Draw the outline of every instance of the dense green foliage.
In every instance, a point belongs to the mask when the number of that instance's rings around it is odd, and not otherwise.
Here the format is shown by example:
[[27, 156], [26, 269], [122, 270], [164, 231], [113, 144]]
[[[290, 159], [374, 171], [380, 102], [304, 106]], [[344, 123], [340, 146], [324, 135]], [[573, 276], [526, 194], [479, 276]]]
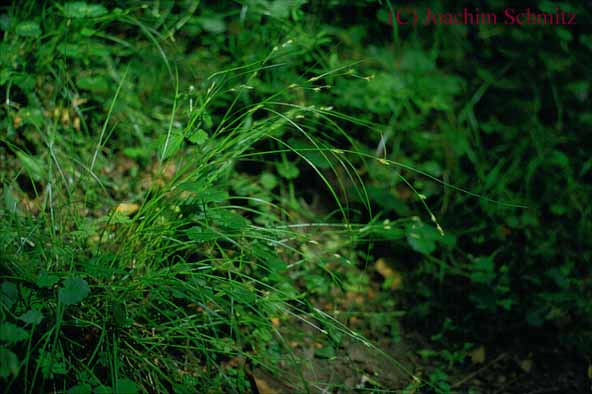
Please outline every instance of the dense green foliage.
[[[477, 344], [535, 351], [544, 346], [583, 356], [592, 349], [592, 219], [591, 96], [592, 35], [584, 22], [574, 26], [521, 26], [487, 25], [389, 26], [390, 3], [382, 2], [247, 0], [240, 2], [156, 2], [151, 4], [26, 2], [0, 8], [0, 184], [0, 382], [7, 392], [129, 393], [142, 392], [253, 392], [256, 367], [276, 372], [300, 362], [290, 343], [307, 323], [325, 336], [315, 356], [331, 359], [346, 337], [383, 352], [370, 341], [400, 341], [397, 316], [405, 327], [431, 338], [438, 363], [461, 364]], [[358, 291], [367, 295], [372, 282], [385, 280], [374, 302], [382, 308], [361, 332], [323, 307]], [[406, 389], [410, 392], [452, 392], [443, 366], [396, 388], [366, 381], [366, 390]], [[537, 8], [551, 12], [559, 6], [586, 22], [591, 16], [586, 6], [546, 1]], [[302, 390], [319, 389], [302, 376], [290, 383]], [[482, 9], [503, 10], [503, 1], [483, 1]], [[389, 261], [391, 277], [376, 267], [380, 258]], [[453, 10], [446, 2], [432, 1], [433, 9]]]

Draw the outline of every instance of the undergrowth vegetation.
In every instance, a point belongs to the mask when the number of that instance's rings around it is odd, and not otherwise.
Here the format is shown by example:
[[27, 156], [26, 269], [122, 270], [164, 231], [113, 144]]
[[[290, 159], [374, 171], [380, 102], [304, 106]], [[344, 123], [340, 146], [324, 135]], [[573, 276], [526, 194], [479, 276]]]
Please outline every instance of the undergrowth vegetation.
[[[384, 2], [248, 1], [235, 3], [194, 1], [141, 3], [23, 2], [0, 8], [0, 90], [2, 94], [0, 148], [0, 383], [5, 393], [329, 392], [455, 392], [469, 381], [453, 378], [454, 368], [467, 368], [483, 349], [513, 349], [519, 358], [549, 349], [581, 361], [590, 350], [592, 221], [588, 200], [592, 194], [589, 129], [591, 125], [589, 68], [592, 63], [592, 36], [582, 25], [545, 27], [443, 26], [408, 29], [388, 25], [391, 6]], [[404, 345], [406, 331], [421, 336], [413, 363], [391, 348]], [[330, 377], [316, 371], [341, 358], [345, 352], [355, 372], [334, 368]], [[545, 1], [541, 8], [568, 7], [583, 21], [590, 16], [585, 7]], [[488, 388], [476, 386], [461, 392], [486, 393]], [[490, 0], [488, 8], [504, 7], [501, 2]]]

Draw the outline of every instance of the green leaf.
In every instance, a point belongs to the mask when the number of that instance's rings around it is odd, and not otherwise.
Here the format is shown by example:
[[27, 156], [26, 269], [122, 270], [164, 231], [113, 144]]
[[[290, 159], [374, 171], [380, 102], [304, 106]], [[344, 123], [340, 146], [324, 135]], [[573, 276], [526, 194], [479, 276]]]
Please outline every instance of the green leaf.
[[108, 13], [108, 10], [103, 6], [99, 4], [88, 4], [85, 2], [72, 2], [64, 4], [64, 15], [69, 18], [90, 18], [99, 17], [104, 15]]
[[6, 14], [2, 14], [1, 16], [0, 14], [0, 30], [5, 31], [9, 30], [9, 29], [12, 24], [13, 20]]
[[43, 314], [39, 311], [35, 309], [31, 309], [19, 317], [19, 321], [20, 320], [28, 324], [37, 325], [43, 320]]
[[473, 263], [472, 267], [474, 271], [470, 275], [470, 277], [473, 282], [487, 284], [491, 283], [496, 277], [494, 261], [492, 256], [476, 258]]
[[38, 287], [45, 288], [49, 288], [56, 284], [59, 280], [59, 277], [55, 275], [51, 275], [45, 271], [41, 271], [38, 275], [36, 279], [36, 283]]
[[19, 361], [17, 355], [5, 348], [0, 348], [0, 379], [6, 379], [11, 375], [16, 376], [18, 375], [19, 365]]
[[203, 129], [199, 129], [195, 131], [188, 137], [188, 138], [190, 142], [195, 143], [193, 144], [201, 145], [206, 142], [208, 138], [208, 134]]
[[38, 158], [27, 154], [21, 151], [17, 151], [16, 154], [23, 167], [26, 171], [34, 180], [39, 181], [44, 178], [44, 169], [45, 167], [42, 161]]
[[210, 217], [216, 221], [216, 224], [229, 230], [239, 231], [247, 227], [251, 223], [241, 215], [237, 213], [227, 209], [215, 210], [217, 211], [210, 212]]
[[205, 204], [213, 202], [221, 202], [225, 201], [229, 198], [229, 194], [226, 191], [209, 187], [202, 182], [186, 182], [178, 186], [180, 190], [193, 192], [197, 194], [194, 200], [199, 202], [201, 204]]
[[108, 386], [101, 385], [94, 388], [93, 393], [96, 394], [113, 394], [113, 390]]
[[120, 393], [133, 394], [137, 394], [138, 392], [138, 386], [132, 381], [129, 379], [125, 378], [123, 379], [119, 379], [117, 380], [117, 384], [118, 392]]
[[205, 30], [210, 33], [217, 34], [222, 33], [226, 31], [226, 26], [222, 18], [218, 16], [210, 16], [206, 17], [200, 17], [196, 20], [201, 26]]
[[300, 172], [298, 168], [292, 163], [287, 161], [284, 161], [284, 162], [276, 164], [276, 168], [277, 168], [279, 174], [286, 179], [290, 180], [298, 177]]
[[84, 89], [93, 92], [97, 93], [106, 92], [109, 90], [109, 81], [105, 77], [101, 76], [85, 76], [87, 77], [82, 77], [78, 79], [77, 84], [80, 89]]
[[22, 22], [17, 25], [16, 30], [17, 35], [19, 35], [23, 37], [27, 37], [38, 38], [42, 33], [39, 23], [32, 21], [25, 21], [27, 22]]
[[27, 107], [19, 109], [18, 115], [23, 119], [22, 125], [28, 124], [32, 125], [38, 128], [42, 127], [45, 121], [43, 113], [40, 109], [32, 107]]
[[198, 242], [205, 242], [218, 240], [223, 238], [223, 236], [215, 232], [203, 229], [199, 226], [195, 226], [186, 230], [186, 235], [192, 240]]
[[274, 189], [278, 184], [278, 180], [277, 179], [273, 174], [266, 172], [264, 172], [260, 177], [261, 184], [262, 184], [265, 189], [270, 190]]
[[87, 297], [90, 292], [90, 289], [87, 282], [83, 279], [79, 277], [69, 277], [64, 282], [64, 286], [59, 291], [59, 298], [60, 302], [66, 305], [71, 305], [76, 304], [80, 302]]
[[63, 360], [63, 354], [54, 354], [44, 351], [39, 356], [37, 362], [38, 365], [41, 369], [43, 375], [46, 379], [51, 377], [55, 374], [65, 375], [67, 372], [67, 368], [65, 363]]
[[91, 386], [89, 384], [83, 383], [85, 384], [79, 384], [69, 389], [67, 393], [70, 394], [91, 394], [92, 390]]
[[12, 323], [5, 322], [5, 323], [0, 324], [0, 341], [11, 343], [15, 343], [24, 340], [28, 338], [28, 332]]
[[178, 130], [172, 130], [170, 134], [166, 133], [161, 139], [161, 146], [160, 151], [163, 160], [169, 158], [177, 153], [182, 146], [184, 137], [182, 133]]
[[5, 305], [7, 308], [11, 308], [18, 300], [18, 291], [17, 287], [13, 282], [3, 281], [0, 287], [0, 299], [1, 303]]
[[202, 115], [203, 122], [204, 120], [205, 125], [208, 130], [212, 128], [213, 126], [213, 120], [210, 114], [206, 112]]
[[82, 58], [84, 55], [82, 46], [79, 45], [74, 43], [60, 43], [57, 47], [58, 52], [66, 57], [77, 58]]
[[436, 248], [436, 241], [441, 239], [442, 237], [436, 228], [430, 226], [418, 221], [412, 224], [407, 231], [407, 240], [410, 246], [416, 251], [423, 254], [431, 254]]
[[334, 348], [330, 346], [328, 346], [315, 350], [315, 356], [319, 358], [327, 359], [331, 359], [335, 357], [336, 353]]

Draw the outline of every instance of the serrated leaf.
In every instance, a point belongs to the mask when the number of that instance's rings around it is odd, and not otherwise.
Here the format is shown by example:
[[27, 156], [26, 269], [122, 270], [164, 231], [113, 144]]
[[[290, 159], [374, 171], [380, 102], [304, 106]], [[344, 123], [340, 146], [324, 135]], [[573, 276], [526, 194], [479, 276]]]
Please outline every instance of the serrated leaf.
[[225, 209], [221, 210], [217, 210], [210, 213], [210, 218], [216, 221], [216, 224], [229, 230], [234, 231], [239, 231], [247, 227], [250, 222], [245, 218], [241, 215], [235, 212]]
[[85, 2], [72, 2], [64, 4], [64, 15], [69, 18], [90, 18], [99, 17], [104, 15], [108, 13], [108, 10], [103, 6], [99, 4], [88, 4]]
[[199, 129], [195, 131], [188, 137], [188, 138], [190, 142], [195, 143], [193, 144], [201, 145], [206, 142], [208, 138], [208, 134], [203, 129]]
[[32, 21], [27, 21], [17, 24], [16, 31], [17, 35], [24, 37], [29, 37], [36, 38], [42, 35], [42, 31], [38, 22]]
[[19, 361], [17, 355], [5, 348], [0, 348], [0, 379], [7, 379], [10, 375], [17, 376], [19, 367]]
[[28, 338], [28, 332], [12, 323], [5, 322], [5, 323], [0, 324], [0, 341], [11, 343], [15, 343], [24, 340]]
[[31, 309], [19, 317], [19, 321], [20, 320], [28, 324], [37, 325], [43, 320], [43, 314], [39, 311], [35, 309]]
[[59, 298], [60, 302], [66, 305], [71, 305], [76, 304], [80, 302], [90, 294], [90, 289], [87, 282], [83, 279], [79, 277], [70, 277], [65, 280], [63, 287], [59, 291]]
[[67, 372], [67, 367], [63, 359], [63, 355], [58, 354], [54, 354], [46, 352], [42, 352], [39, 356], [37, 360], [37, 364], [41, 369], [43, 375], [46, 379], [51, 377], [55, 374], [65, 375]]

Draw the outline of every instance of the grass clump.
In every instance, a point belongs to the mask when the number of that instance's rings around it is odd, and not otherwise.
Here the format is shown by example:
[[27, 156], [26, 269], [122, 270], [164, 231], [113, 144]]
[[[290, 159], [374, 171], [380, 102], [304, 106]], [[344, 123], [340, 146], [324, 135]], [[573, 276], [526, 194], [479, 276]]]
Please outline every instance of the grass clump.
[[[389, 26], [389, 7], [379, 3], [248, 1], [237, 3], [162, 2], [150, 3], [25, 2], [0, 8], [0, 91], [3, 95], [0, 142], [0, 385], [6, 393], [262, 392], [427, 392], [450, 393], [473, 384], [467, 376], [481, 376], [471, 393], [501, 392], [516, 366], [529, 375], [533, 359], [544, 382], [551, 347], [567, 366], [587, 364], [583, 357], [590, 344], [589, 268], [590, 210], [586, 203], [590, 165], [584, 131], [590, 120], [586, 66], [590, 64], [590, 35], [582, 29], [499, 29], [484, 25], [409, 29]], [[508, 352], [513, 360], [489, 379], [473, 369], [486, 360], [496, 364]], [[588, 15], [584, 7], [572, 6], [579, 15]], [[534, 391], [524, 383], [516, 392]], [[582, 387], [582, 373], [572, 387]]]

